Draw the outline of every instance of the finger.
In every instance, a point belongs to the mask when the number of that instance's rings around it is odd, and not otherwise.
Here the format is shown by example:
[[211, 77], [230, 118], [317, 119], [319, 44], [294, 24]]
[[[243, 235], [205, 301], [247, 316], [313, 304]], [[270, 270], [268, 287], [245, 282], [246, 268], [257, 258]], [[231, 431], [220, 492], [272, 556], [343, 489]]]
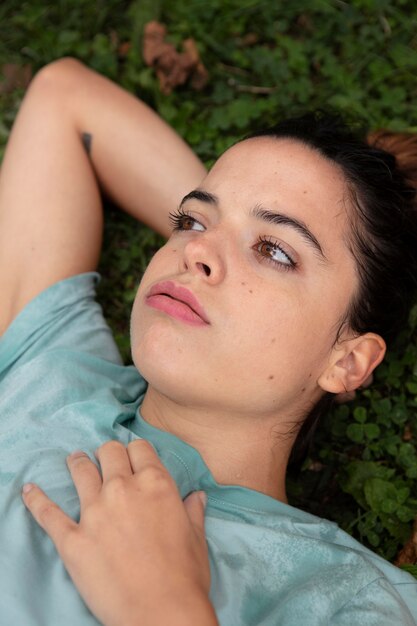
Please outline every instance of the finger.
[[30, 483], [23, 486], [22, 497], [25, 505], [33, 516], [36, 521], [49, 536], [55, 545], [59, 553], [62, 554], [64, 542], [69, 533], [77, 528], [77, 524], [68, 516], [51, 500], [46, 495], [39, 487]]
[[184, 501], [185, 508], [190, 521], [199, 535], [205, 538], [204, 524], [205, 518], [205, 510], [207, 499], [205, 492], [200, 491], [191, 493]]
[[76, 451], [67, 457], [67, 464], [80, 500], [81, 511], [96, 499], [101, 490], [102, 484], [102, 480], [97, 467], [88, 457], [83, 451]]
[[132, 469], [126, 447], [118, 441], [109, 441], [98, 448], [96, 455], [100, 463], [103, 480], [103, 482], [119, 476], [128, 477], [132, 475]]
[[166, 472], [166, 469], [152, 445], [147, 441], [143, 439], [138, 439], [129, 443], [127, 449], [129, 456], [131, 466], [134, 472], [138, 473], [147, 467], [152, 466], [160, 469]]

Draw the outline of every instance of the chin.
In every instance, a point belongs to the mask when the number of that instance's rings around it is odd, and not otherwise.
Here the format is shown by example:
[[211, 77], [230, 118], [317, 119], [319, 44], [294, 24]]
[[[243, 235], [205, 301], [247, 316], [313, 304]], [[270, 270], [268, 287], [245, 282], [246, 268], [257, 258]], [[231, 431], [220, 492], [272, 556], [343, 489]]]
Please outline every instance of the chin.
[[193, 359], [198, 350], [188, 341], [185, 346], [173, 327], [164, 320], [152, 323], [148, 328], [132, 328], [131, 337], [132, 358], [136, 367], [148, 383], [165, 394], [170, 396], [182, 380], [187, 381], [187, 376], [186, 372], [195, 371], [195, 363], [190, 363], [190, 358]]
[[164, 396], [176, 404], [187, 406], [200, 406], [203, 402], [204, 394], [204, 390], [199, 388], [197, 381], [190, 381], [185, 370], [166, 362], [170, 360], [165, 358], [163, 363], [162, 361], [144, 357], [143, 353], [137, 356], [133, 355], [134, 364], [149, 386], [160, 395]]

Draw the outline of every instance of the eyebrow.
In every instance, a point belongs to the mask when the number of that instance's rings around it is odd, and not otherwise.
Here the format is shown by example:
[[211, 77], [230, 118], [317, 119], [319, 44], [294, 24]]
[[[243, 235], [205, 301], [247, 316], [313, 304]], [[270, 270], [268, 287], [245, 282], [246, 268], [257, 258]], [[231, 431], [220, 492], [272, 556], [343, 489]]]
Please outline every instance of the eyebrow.
[[195, 189], [186, 195], [181, 201], [179, 208], [180, 208], [189, 200], [194, 199], [218, 207], [219, 203], [218, 197], [208, 192], [199, 189]]
[[266, 209], [258, 205], [253, 208], [250, 213], [255, 218], [260, 219], [269, 223], [291, 227], [299, 233], [301, 234], [305, 241], [317, 251], [324, 261], [328, 261], [318, 240], [312, 232], [308, 228], [305, 223], [300, 220], [294, 218], [287, 215]]
[[[299, 233], [307, 243], [313, 247], [326, 262], [328, 261], [318, 240], [315, 236], [309, 229], [304, 222], [284, 214], [264, 208], [260, 205], [256, 205], [250, 212], [250, 215], [255, 218], [273, 224], [291, 227]], [[180, 208], [189, 200], [194, 199], [216, 207], [220, 204], [217, 196], [209, 192], [197, 189], [187, 194], [182, 200], [180, 204]]]

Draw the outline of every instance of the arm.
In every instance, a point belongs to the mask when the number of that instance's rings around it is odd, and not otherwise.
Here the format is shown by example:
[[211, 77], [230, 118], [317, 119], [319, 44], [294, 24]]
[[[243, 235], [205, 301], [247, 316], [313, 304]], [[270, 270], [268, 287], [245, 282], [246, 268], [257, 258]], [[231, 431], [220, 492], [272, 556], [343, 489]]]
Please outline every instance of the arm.
[[[100, 252], [102, 228], [102, 213], [100, 189], [104, 189], [120, 207], [151, 226], [164, 235], [168, 234], [168, 214], [178, 203], [183, 195], [199, 184], [206, 170], [185, 143], [147, 106], [111, 82], [72, 59], [63, 59], [43, 68], [33, 80], [24, 99], [9, 140], [0, 174], [0, 287], [2, 295], [2, 306], [0, 312], [0, 335], [29, 300], [56, 281], [78, 273], [95, 269]], [[92, 135], [90, 159], [82, 141], [83, 132]]]
[[68, 458], [68, 465], [80, 498], [81, 518], [78, 524], [68, 517], [37, 487], [33, 485], [23, 493], [24, 502], [42, 528], [50, 535], [70, 575], [89, 608], [105, 626], [155, 626], [168, 623], [172, 626], [219, 626], [208, 597], [210, 580], [207, 546], [204, 531], [204, 505], [199, 493], [193, 493], [183, 504], [174, 482], [149, 443], [143, 440], [135, 440], [126, 449], [118, 442], [109, 442], [97, 450], [103, 477], [84, 453], [75, 453]]

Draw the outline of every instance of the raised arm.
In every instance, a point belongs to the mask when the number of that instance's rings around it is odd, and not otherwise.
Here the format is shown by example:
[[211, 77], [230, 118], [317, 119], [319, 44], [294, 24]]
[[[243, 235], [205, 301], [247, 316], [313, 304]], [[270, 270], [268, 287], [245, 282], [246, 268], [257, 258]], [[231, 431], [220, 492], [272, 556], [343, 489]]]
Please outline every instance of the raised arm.
[[[168, 233], [168, 213], [188, 191], [199, 184], [206, 170], [186, 144], [147, 106], [111, 82], [72, 59], [62, 59], [43, 68], [34, 78], [24, 99], [11, 134], [0, 173], [0, 289], [3, 297], [0, 312], [0, 335], [29, 300], [54, 282], [77, 273], [95, 269], [101, 248], [102, 220], [100, 186], [122, 208], [164, 235]], [[91, 152], [88, 158], [82, 139], [84, 133], [91, 135]]]

